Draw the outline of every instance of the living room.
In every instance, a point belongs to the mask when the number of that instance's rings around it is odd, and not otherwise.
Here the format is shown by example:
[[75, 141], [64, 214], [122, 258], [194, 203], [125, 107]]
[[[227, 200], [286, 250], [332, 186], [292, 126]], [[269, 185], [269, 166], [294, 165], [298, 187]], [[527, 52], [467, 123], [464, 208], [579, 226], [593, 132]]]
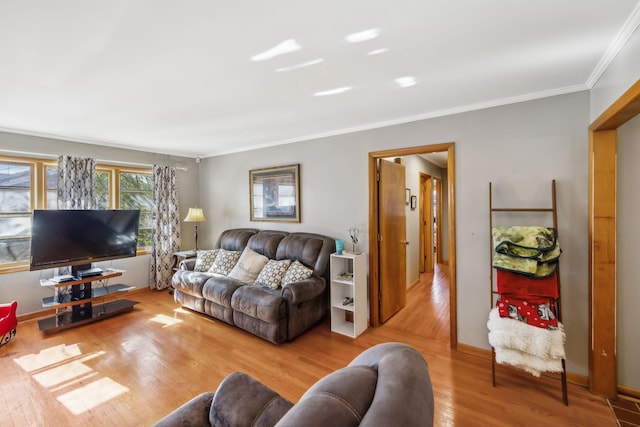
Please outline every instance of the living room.
[[[489, 309], [488, 183], [492, 181], [498, 190], [511, 191], [522, 188], [533, 203], [547, 203], [551, 179], [558, 182], [559, 233], [562, 244], [563, 314], [567, 337], [567, 369], [572, 383], [587, 388], [589, 377], [589, 207], [589, 125], [640, 78], [640, 35], [635, 31], [594, 85], [565, 93], [554, 92], [512, 102], [489, 104], [482, 108], [382, 127], [201, 158], [68, 140], [6, 131], [0, 133], [0, 151], [3, 156], [40, 158], [52, 161], [60, 154], [95, 158], [99, 163], [148, 168], [155, 163], [177, 167], [179, 198], [182, 218], [189, 207], [202, 206], [208, 220], [198, 226], [198, 247], [211, 247], [222, 231], [230, 228], [251, 227], [310, 232], [348, 240], [348, 229], [355, 225], [361, 229], [360, 249], [366, 251], [370, 246], [368, 158], [370, 152], [453, 142], [455, 146], [455, 192], [457, 347], [462, 350], [480, 353], [489, 351], [486, 322]], [[250, 221], [248, 174], [250, 170], [289, 164], [300, 164], [301, 222], [262, 224]], [[618, 384], [633, 392], [640, 389], [640, 374], [635, 364], [639, 351], [633, 331], [639, 321], [637, 311], [627, 305], [638, 299], [633, 281], [636, 271], [632, 260], [621, 258], [618, 268], [619, 309], [618, 340]], [[638, 155], [630, 141], [637, 140], [639, 133], [637, 117], [618, 130], [619, 203], [618, 250], [621, 254], [633, 254], [631, 238], [636, 227], [631, 219], [636, 208], [632, 182], [638, 181], [632, 162]], [[18, 300], [20, 316], [39, 311], [48, 291], [38, 286], [39, 272], [20, 271], [0, 275], [0, 301]], [[112, 266], [126, 270], [122, 281], [141, 289], [149, 287], [149, 255], [115, 261]], [[182, 249], [193, 248], [192, 224], [182, 223]], [[51, 336], [51, 344], [70, 345], [76, 341], [65, 341], [66, 333]], [[331, 343], [315, 342], [316, 350], [331, 352]], [[121, 319], [112, 319], [99, 325], [110, 329], [109, 323], [122, 328]], [[0, 350], [3, 359], [11, 350], [10, 345]], [[212, 390], [218, 385], [219, 377], [211, 380]], [[292, 346], [273, 351], [279, 355]], [[208, 326], [206, 322], [193, 324], [200, 328]], [[267, 351], [261, 343], [256, 351]], [[307, 352], [301, 363], [309, 363]]]

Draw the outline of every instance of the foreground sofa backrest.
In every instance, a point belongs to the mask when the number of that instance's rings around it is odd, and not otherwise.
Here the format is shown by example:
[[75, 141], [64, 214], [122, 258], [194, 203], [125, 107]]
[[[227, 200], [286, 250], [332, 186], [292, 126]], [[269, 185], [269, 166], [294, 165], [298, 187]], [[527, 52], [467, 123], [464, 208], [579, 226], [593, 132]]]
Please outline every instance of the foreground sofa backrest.
[[208, 392], [197, 396], [174, 411], [157, 423], [155, 427], [192, 426], [229, 426], [326, 427], [356, 426], [379, 427], [399, 426], [404, 427], [428, 427], [433, 425], [434, 411], [434, 401], [432, 385], [426, 361], [418, 351], [403, 343], [383, 343], [365, 350], [346, 367], [338, 370], [321, 379], [308, 389], [295, 405], [283, 398], [279, 394], [245, 374], [237, 372], [230, 375], [223, 380], [215, 393]]

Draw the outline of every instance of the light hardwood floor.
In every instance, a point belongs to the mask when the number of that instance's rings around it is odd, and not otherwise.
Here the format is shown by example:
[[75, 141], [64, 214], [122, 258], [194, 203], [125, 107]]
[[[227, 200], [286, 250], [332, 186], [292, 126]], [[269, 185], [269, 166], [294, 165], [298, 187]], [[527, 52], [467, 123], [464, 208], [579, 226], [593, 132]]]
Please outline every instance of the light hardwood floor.
[[616, 426], [615, 418], [606, 401], [579, 386], [569, 384], [569, 407], [563, 405], [558, 380], [544, 377], [540, 379], [503, 367], [497, 369], [497, 387], [491, 387], [491, 360], [449, 350], [448, 289], [446, 266], [439, 266], [433, 281], [431, 275], [423, 275], [421, 282], [408, 291], [408, 306], [381, 327], [370, 329], [355, 340], [330, 332], [328, 319], [292, 342], [276, 346], [224, 323], [177, 307], [167, 292], [145, 291], [132, 296], [140, 302], [132, 312], [99, 322], [46, 336], [39, 333], [36, 320], [20, 322], [15, 340], [0, 349], [0, 425], [31, 426], [148, 426], [199, 392], [214, 390], [224, 377], [234, 371], [247, 372], [291, 401], [297, 401], [307, 388], [324, 375], [344, 366], [364, 349], [381, 342], [402, 341], [417, 348], [428, 362], [434, 388], [435, 426]]

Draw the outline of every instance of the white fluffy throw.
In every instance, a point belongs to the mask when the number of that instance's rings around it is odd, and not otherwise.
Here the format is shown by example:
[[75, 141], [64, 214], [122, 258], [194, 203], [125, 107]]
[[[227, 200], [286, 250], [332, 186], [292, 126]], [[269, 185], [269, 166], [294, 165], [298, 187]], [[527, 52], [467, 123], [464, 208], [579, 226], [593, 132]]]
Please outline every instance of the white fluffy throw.
[[549, 330], [529, 325], [511, 318], [500, 318], [497, 308], [491, 310], [487, 324], [489, 331], [489, 342], [494, 347], [496, 356], [496, 363], [511, 365], [524, 370], [537, 377], [543, 372], [562, 372], [562, 361], [565, 357], [564, 345], [565, 337], [563, 326], [559, 321], [558, 330]]

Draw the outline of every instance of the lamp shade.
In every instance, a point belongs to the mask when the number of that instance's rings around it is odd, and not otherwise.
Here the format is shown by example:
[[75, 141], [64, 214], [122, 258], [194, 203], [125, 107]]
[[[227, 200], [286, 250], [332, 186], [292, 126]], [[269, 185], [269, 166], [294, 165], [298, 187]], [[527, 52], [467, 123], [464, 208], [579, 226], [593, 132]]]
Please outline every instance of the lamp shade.
[[206, 220], [202, 208], [189, 208], [188, 214], [187, 215], [184, 220], [186, 222], [205, 222]]

